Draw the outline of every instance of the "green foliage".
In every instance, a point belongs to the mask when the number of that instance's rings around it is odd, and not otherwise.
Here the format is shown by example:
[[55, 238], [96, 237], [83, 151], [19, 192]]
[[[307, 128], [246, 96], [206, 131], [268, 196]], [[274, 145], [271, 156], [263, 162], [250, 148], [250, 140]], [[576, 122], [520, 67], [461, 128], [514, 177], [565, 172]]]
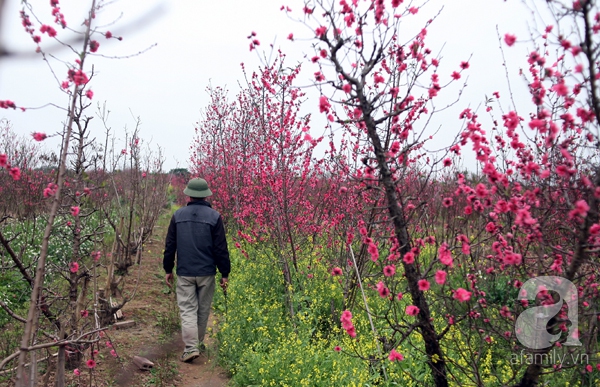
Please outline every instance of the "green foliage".
[[[413, 386], [430, 386], [434, 384], [423, 348], [423, 339], [417, 330], [394, 348], [405, 356], [403, 361], [390, 362], [387, 357], [391, 348], [384, 349], [383, 341], [374, 339], [361, 295], [352, 311], [357, 337], [352, 339], [340, 328], [339, 320], [343, 303], [343, 290], [336, 277], [332, 277], [324, 264], [315, 261], [315, 256], [298, 256], [298, 268], [305, 268], [297, 273], [294, 287], [289, 289], [294, 307], [294, 317], [290, 318], [290, 308], [286, 299], [283, 275], [274, 264], [273, 252], [262, 245], [260, 250], [245, 245], [248, 259], [234, 249], [231, 253], [233, 267], [227, 298], [220, 292], [215, 293], [215, 308], [220, 315], [220, 324], [217, 336], [219, 343], [219, 360], [222, 366], [230, 372], [233, 386]], [[447, 316], [441, 315], [442, 305], [432, 303], [432, 314], [437, 332], [447, 331], [441, 342], [443, 351], [451, 362], [450, 386], [499, 386], [516, 383], [527, 364], [527, 357], [520, 354], [513, 344], [514, 338], [508, 341], [501, 332], [488, 336], [489, 329], [477, 336], [478, 326], [471, 320], [458, 321], [449, 327]], [[495, 278], [487, 282], [494, 301], [485, 310], [486, 318], [500, 320], [499, 308], [516, 295], [503, 278]], [[388, 309], [388, 301], [379, 296], [372, 279], [366, 277], [363, 282], [368, 305], [373, 315], [382, 316]], [[557, 386], [580, 385], [571, 381], [578, 379], [581, 366], [552, 374], [552, 383]], [[377, 337], [392, 338], [393, 331], [383, 318], [374, 320]], [[412, 302], [408, 294], [396, 301], [401, 311]], [[411, 316], [399, 316], [408, 325], [417, 320]], [[513, 327], [508, 320], [506, 328], [509, 332]], [[334, 350], [337, 345], [342, 349], [339, 353]], [[595, 381], [595, 371], [589, 375]], [[483, 316], [478, 323], [485, 324]]]
[[154, 367], [150, 371], [151, 376], [146, 384], [148, 386], [164, 387], [173, 385], [173, 379], [178, 375], [177, 366], [176, 360], [168, 353], [167, 354], [154, 361]]

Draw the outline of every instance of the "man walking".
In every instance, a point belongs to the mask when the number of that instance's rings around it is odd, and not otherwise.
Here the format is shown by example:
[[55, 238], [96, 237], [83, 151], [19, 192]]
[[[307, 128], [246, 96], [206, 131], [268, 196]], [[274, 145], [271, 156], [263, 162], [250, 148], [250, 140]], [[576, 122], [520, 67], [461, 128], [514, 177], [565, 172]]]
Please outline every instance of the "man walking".
[[182, 336], [185, 347], [181, 360], [185, 362], [190, 362], [199, 357], [200, 351], [206, 349], [203, 342], [215, 288], [215, 277], [217, 267], [221, 275], [220, 286], [226, 291], [230, 269], [230, 260], [222, 217], [205, 199], [213, 194], [204, 179], [195, 178], [190, 180], [183, 192], [191, 198], [188, 204], [175, 212], [171, 219], [166, 238], [163, 262], [163, 266], [166, 273], [165, 281], [170, 288], [173, 282], [173, 269], [175, 262], [175, 257], [177, 253], [177, 282], [176, 291], [182, 326]]

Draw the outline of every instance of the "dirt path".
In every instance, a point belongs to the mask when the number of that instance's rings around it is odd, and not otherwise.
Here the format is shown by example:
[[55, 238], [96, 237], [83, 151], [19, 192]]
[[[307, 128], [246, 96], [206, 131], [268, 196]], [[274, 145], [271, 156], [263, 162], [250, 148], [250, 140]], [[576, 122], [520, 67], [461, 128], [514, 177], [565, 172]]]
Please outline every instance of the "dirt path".
[[[179, 375], [181, 379], [180, 387], [223, 387], [227, 385], [228, 379], [224, 370], [217, 366], [217, 348], [214, 340], [208, 338], [206, 341], [208, 348], [207, 352], [203, 354], [191, 363], [179, 363]], [[178, 348], [183, 348], [184, 345], [180, 336], [178, 336], [177, 345]], [[211, 317], [208, 325], [214, 328], [214, 319]]]
[[[134, 300], [123, 308], [124, 320], [135, 320], [135, 326], [127, 329], [108, 331], [108, 336], [115, 344], [115, 348], [119, 354], [119, 361], [106, 356], [105, 361], [99, 363], [99, 371], [108, 373], [118, 386], [163, 386], [192, 387], [226, 387], [228, 380], [225, 371], [217, 366], [218, 349], [214, 338], [207, 334], [206, 343], [209, 350], [191, 363], [183, 363], [179, 359], [184, 347], [179, 330], [173, 328], [173, 323], [179, 320], [174, 294], [164, 285], [164, 273], [162, 269], [162, 257], [164, 230], [158, 227], [150, 241], [144, 246], [143, 263], [141, 268], [139, 289]], [[142, 356], [155, 363], [151, 371], [141, 371], [132, 362], [133, 356]], [[211, 315], [209, 325], [214, 333], [215, 327], [215, 318]], [[135, 270], [130, 278], [138, 278]]]

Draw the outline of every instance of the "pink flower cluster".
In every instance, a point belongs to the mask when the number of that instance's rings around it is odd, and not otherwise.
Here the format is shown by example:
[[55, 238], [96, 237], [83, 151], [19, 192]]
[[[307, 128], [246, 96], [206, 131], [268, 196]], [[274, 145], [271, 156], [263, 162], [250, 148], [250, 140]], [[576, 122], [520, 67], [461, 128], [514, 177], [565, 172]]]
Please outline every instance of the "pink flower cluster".
[[43, 194], [44, 198], [48, 198], [54, 196], [58, 187], [55, 183], [49, 183], [45, 189], [44, 188]]
[[342, 313], [340, 320], [342, 324], [342, 328], [345, 330], [348, 335], [352, 337], [356, 337], [356, 331], [354, 326], [352, 322], [352, 314], [350, 311], [346, 310]]
[[13, 180], [19, 180], [21, 176], [21, 172], [19, 168], [17, 167], [11, 167], [10, 163], [8, 163], [8, 158], [6, 154], [0, 154], [0, 168], [4, 168], [8, 170]]
[[400, 361], [404, 360], [404, 356], [400, 353], [398, 352], [394, 349], [392, 349], [388, 357], [389, 360], [393, 362], [396, 361]]
[[14, 102], [10, 100], [0, 100], [0, 108], [5, 109], [10, 109], [8, 108], [16, 109], [16, 106]]

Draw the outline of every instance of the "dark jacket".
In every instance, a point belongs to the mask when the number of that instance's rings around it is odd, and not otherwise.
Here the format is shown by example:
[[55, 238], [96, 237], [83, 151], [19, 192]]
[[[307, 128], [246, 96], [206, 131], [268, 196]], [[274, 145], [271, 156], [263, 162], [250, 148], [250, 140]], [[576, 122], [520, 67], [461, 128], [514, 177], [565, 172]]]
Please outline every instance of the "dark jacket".
[[168, 230], [165, 245], [163, 264], [164, 269], [167, 274], [172, 273], [175, 262], [175, 255], [177, 252], [177, 275], [190, 277], [215, 275], [217, 266], [223, 278], [227, 278], [230, 272], [230, 261], [224, 226], [221, 215], [211, 207], [209, 203], [203, 200], [189, 202], [187, 206], [179, 209], [173, 214]]

